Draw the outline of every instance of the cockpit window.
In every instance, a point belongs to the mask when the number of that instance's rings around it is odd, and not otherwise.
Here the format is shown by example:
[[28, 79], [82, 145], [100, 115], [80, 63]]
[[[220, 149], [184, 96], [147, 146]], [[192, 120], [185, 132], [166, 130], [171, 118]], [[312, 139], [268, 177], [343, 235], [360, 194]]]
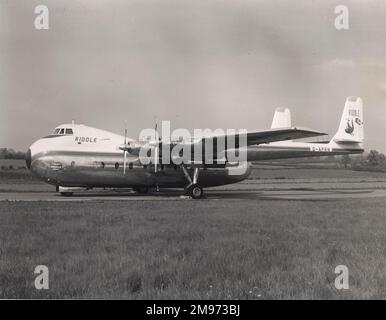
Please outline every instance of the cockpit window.
[[56, 128], [53, 133], [53, 135], [73, 135], [73, 129], [71, 128]]

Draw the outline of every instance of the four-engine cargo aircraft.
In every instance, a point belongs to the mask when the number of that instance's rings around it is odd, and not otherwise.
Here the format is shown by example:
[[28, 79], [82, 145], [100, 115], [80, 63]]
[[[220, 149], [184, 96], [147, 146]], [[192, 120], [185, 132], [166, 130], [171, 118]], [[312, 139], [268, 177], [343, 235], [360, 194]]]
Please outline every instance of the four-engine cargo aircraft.
[[[347, 97], [338, 131], [329, 142], [295, 142], [291, 140], [326, 135], [318, 131], [297, 127], [291, 127], [290, 113], [288, 109], [276, 110], [271, 129], [262, 131], [242, 132], [218, 135], [195, 137], [191, 140], [163, 140], [156, 134], [153, 140], [127, 139], [125, 130], [124, 136], [84, 125], [64, 124], [55, 128], [53, 133], [40, 139], [31, 145], [27, 153], [26, 163], [28, 168], [45, 182], [55, 185], [62, 195], [69, 196], [75, 191], [101, 187], [106, 188], [131, 188], [139, 193], [146, 193], [149, 188], [185, 188], [186, 193], [195, 199], [202, 198], [203, 188], [234, 183], [247, 179], [251, 171], [249, 162], [261, 160], [332, 155], [358, 154], [363, 152], [363, 110], [361, 97]], [[245, 161], [237, 161], [237, 156], [244, 154]], [[186, 150], [191, 151], [189, 158], [184, 155]], [[232, 137], [233, 143], [227, 142]], [[177, 153], [169, 150], [177, 149]], [[212, 144], [207, 144], [209, 140]]]

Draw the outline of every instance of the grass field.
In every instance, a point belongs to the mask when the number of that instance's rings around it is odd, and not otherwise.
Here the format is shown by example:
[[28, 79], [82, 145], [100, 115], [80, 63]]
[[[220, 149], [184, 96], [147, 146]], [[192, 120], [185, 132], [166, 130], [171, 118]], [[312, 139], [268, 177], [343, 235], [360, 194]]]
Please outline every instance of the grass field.
[[[249, 200], [195, 201], [97, 201], [74, 203], [44, 202], [0, 202], [0, 298], [79, 298], [182, 299], [186, 298], [209, 299], [305, 299], [386, 298], [386, 211], [386, 198], [322, 201]], [[34, 289], [34, 267], [40, 264], [48, 265], [50, 272], [50, 289], [42, 292]], [[345, 264], [350, 271], [350, 290], [337, 291], [334, 286], [335, 266]]]

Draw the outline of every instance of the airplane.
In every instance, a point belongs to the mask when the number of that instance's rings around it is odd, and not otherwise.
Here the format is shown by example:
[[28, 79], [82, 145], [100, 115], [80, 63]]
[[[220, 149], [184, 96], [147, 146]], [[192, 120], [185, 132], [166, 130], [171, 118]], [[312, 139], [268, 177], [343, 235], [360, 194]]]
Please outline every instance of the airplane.
[[[186, 194], [195, 200], [203, 197], [203, 188], [236, 183], [247, 179], [251, 171], [251, 162], [261, 160], [364, 153], [363, 108], [362, 98], [349, 96], [346, 100], [338, 131], [329, 142], [296, 142], [292, 140], [327, 135], [319, 131], [292, 126], [289, 109], [276, 109], [270, 130], [241, 132], [229, 134], [197, 137], [191, 140], [167, 141], [156, 135], [153, 140], [128, 139], [126, 129], [124, 136], [100, 129], [78, 124], [63, 124], [56, 127], [52, 133], [34, 142], [27, 151], [26, 162], [28, 168], [43, 181], [56, 186], [56, 190], [63, 196], [70, 196], [77, 191], [95, 188], [132, 188], [136, 193], [145, 194], [151, 188], [184, 188]], [[217, 140], [234, 138], [234, 144], [224, 144], [221, 150], [217, 150], [221, 156], [217, 158], [212, 150], [212, 162], [201, 155], [197, 158], [184, 158], [180, 151], [168, 162], [164, 161], [167, 157], [163, 150], [164, 146], [184, 148], [198, 152], [193, 147], [198, 147], [205, 151], [205, 143], [211, 139], [215, 147]], [[244, 152], [247, 160], [236, 163], [229, 160], [231, 152], [238, 154]], [[235, 167], [244, 169], [237, 174], [232, 173]], [[145, 156], [140, 152], [147, 149]]]

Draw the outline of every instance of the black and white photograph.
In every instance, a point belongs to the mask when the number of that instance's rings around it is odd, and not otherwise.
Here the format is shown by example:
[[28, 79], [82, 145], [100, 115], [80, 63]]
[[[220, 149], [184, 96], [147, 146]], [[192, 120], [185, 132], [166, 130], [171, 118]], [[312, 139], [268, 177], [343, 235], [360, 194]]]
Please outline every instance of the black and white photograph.
[[[0, 0], [0, 300], [143, 300], [142, 316], [178, 318], [216, 315], [238, 319], [243, 312], [242, 300], [377, 300], [386, 298], [386, 41], [386, 0], [326, 0]], [[175, 301], [192, 301], [183, 307]]]

